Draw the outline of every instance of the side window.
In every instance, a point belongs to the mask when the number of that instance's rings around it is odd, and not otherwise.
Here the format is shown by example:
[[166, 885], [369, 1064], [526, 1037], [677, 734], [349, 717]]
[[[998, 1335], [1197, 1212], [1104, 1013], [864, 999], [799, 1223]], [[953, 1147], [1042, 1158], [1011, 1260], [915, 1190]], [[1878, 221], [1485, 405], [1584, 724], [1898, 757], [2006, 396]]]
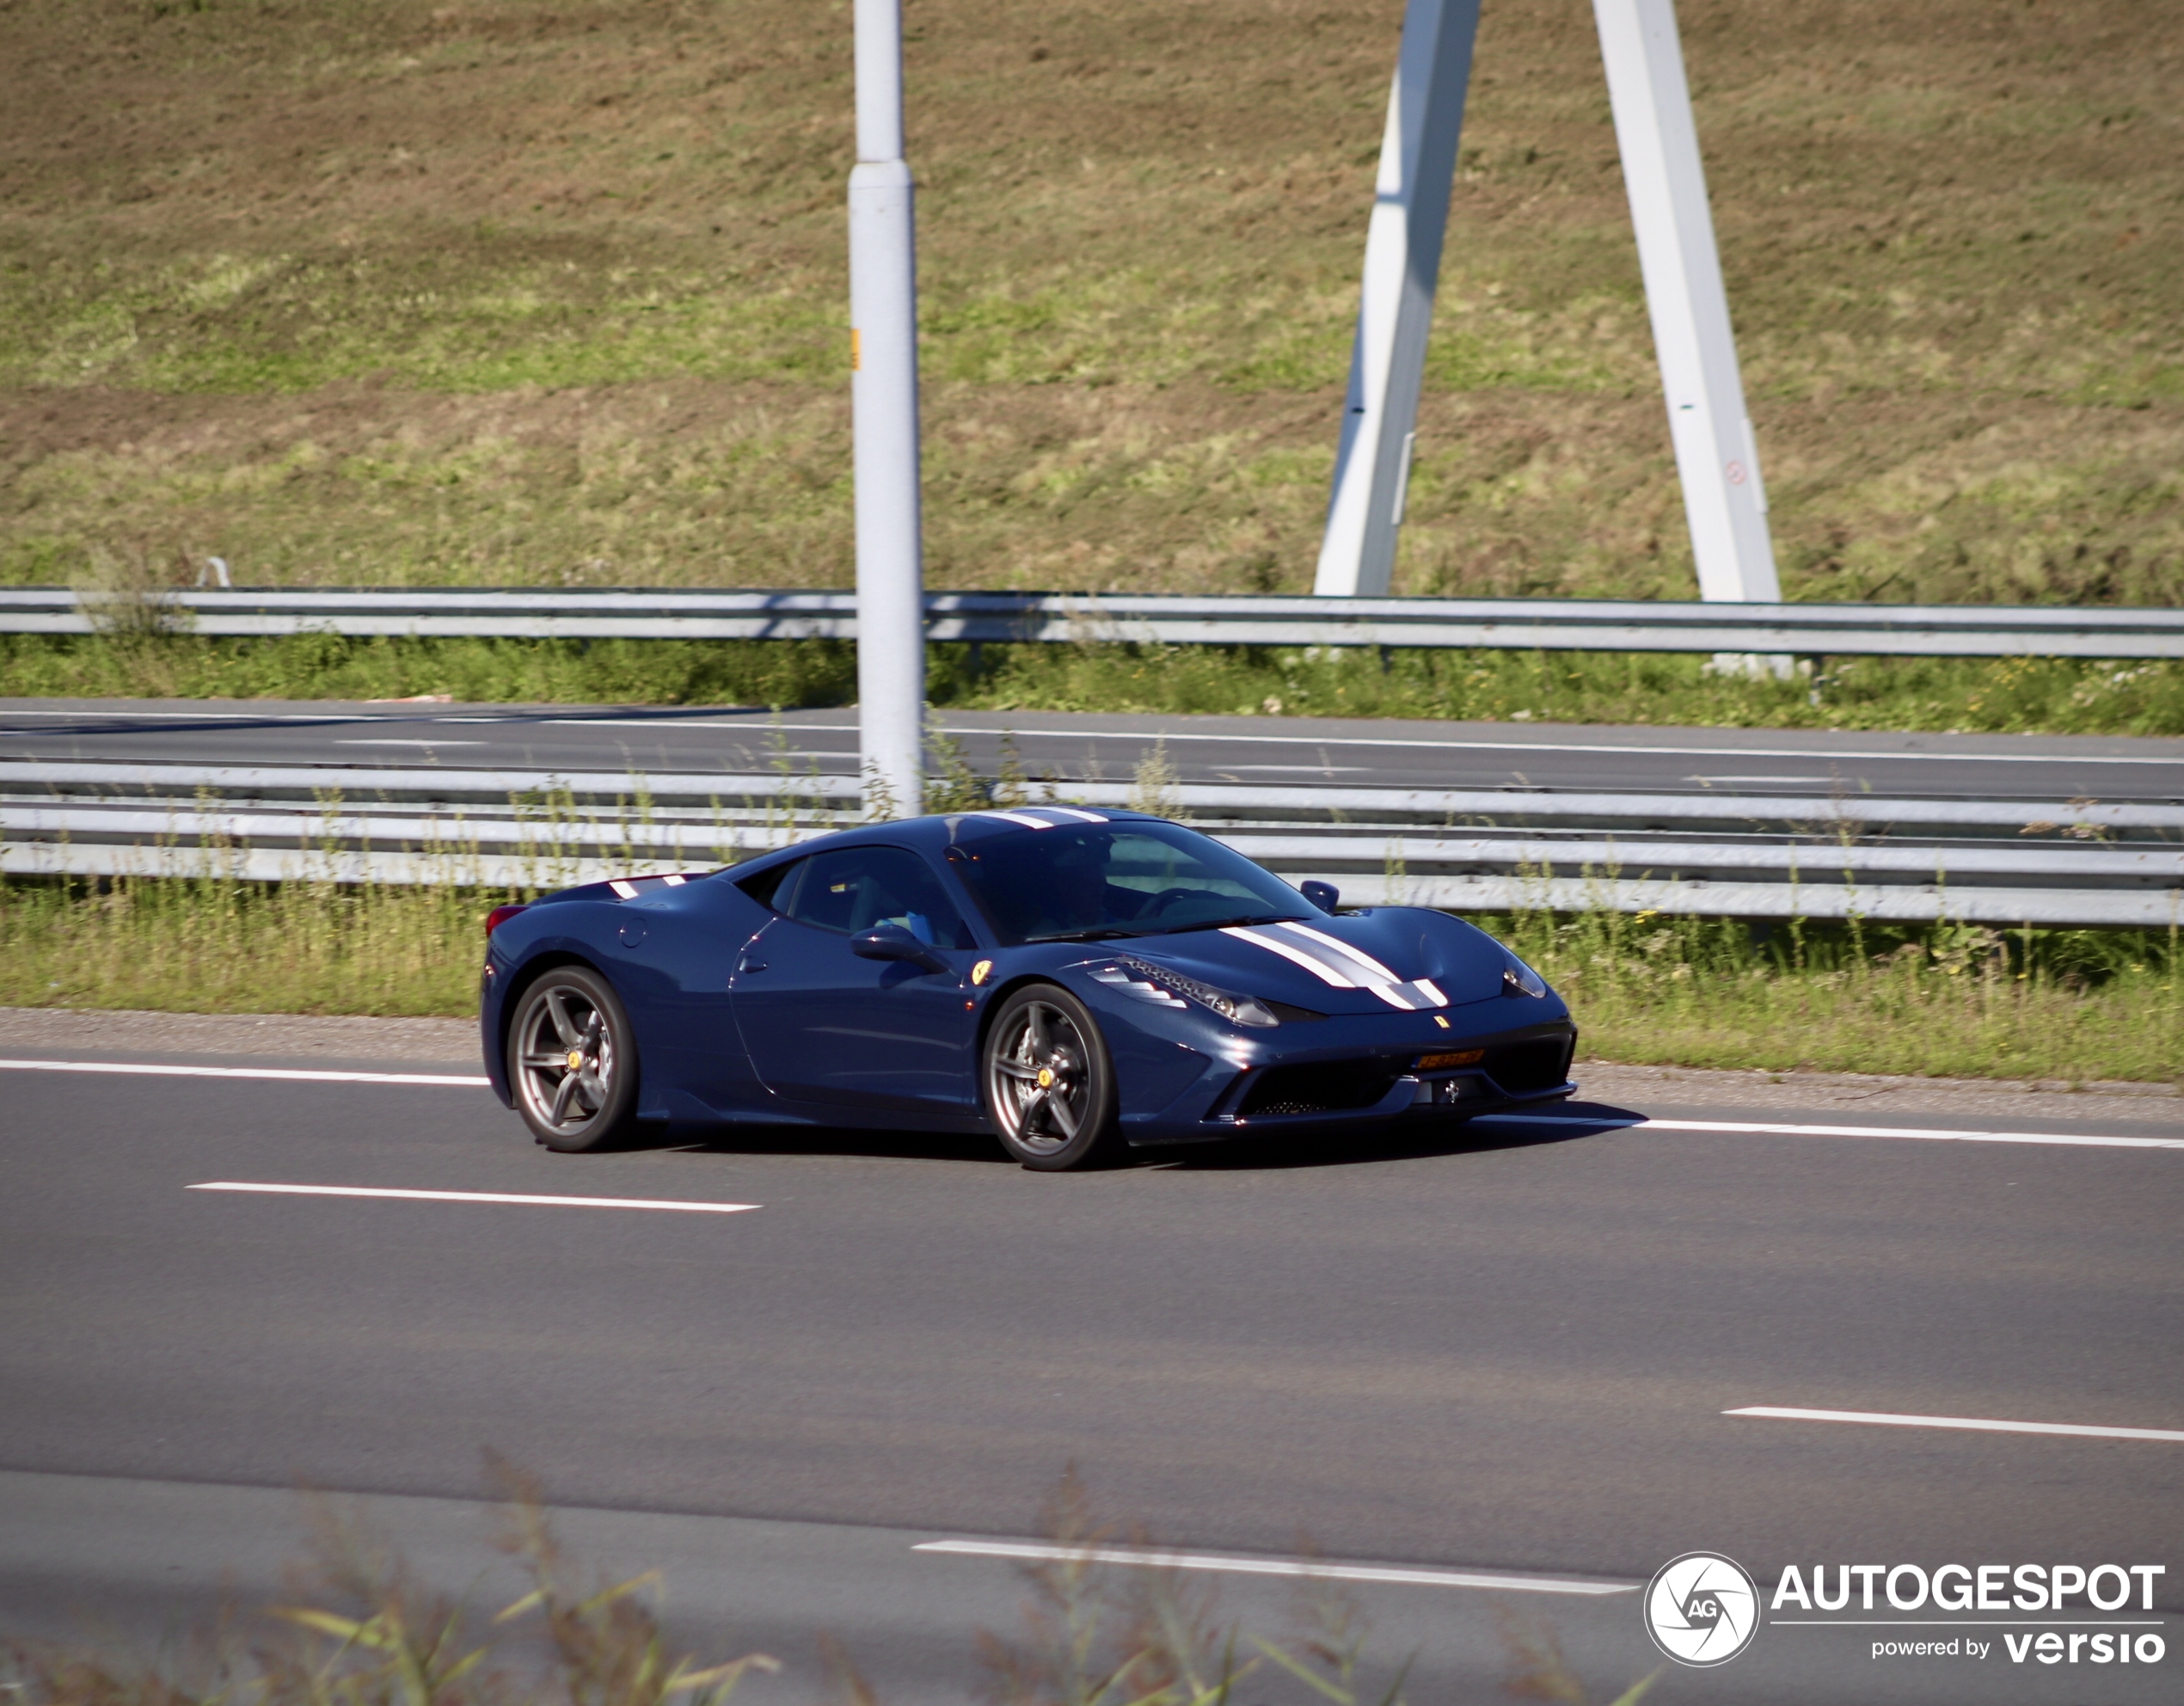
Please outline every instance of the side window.
[[886, 922], [901, 925], [928, 944], [941, 947], [973, 946], [936, 875], [919, 856], [905, 849], [876, 846], [846, 849], [813, 856], [801, 884], [781, 892], [787, 900], [779, 909], [800, 922], [830, 931], [852, 934]]
[[768, 869], [753, 877], [740, 880], [738, 884], [751, 899], [777, 911], [783, 911], [795, 891], [797, 876], [810, 861], [807, 860], [792, 860]]

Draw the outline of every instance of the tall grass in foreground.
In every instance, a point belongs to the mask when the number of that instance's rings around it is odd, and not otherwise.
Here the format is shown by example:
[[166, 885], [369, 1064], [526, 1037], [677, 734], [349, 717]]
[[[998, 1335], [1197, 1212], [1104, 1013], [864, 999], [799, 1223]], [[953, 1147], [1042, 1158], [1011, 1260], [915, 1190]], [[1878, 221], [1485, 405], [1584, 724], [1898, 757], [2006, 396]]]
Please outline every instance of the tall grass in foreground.
[[660, 1621], [646, 1595], [657, 1573], [586, 1588], [555, 1539], [534, 1484], [497, 1464], [506, 1490], [495, 1543], [530, 1580], [533, 1587], [479, 1628], [474, 1609], [426, 1587], [386, 1543], [329, 1500], [314, 1498], [309, 1508], [313, 1542], [304, 1567], [291, 1573], [296, 1601], [247, 1616], [233, 1609], [164, 1662], [149, 1664], [122, 1651], [9, 1640], [0, 1645], [0, 1668], [14, 1672], [7, 1687], [24, 1706], [721, 1706], [748, 1672], [779, 1671], [780, 1661], [760, 1653], [706, 1666], [671, 1654]]
[[[659, 1572], [587, 1587], [555, 1538], [535, 1482], [488, 1454], [505, 1494], [495, 1543], [533, 1583], [532, 1589], [482, 1624], [474, 1608], [427, 1588], [389, 1546], [328, 1500], [312, 1500], [313, 1546], [290, 1603], [248, 1616], [236, 1610], [163, 1662], [147, 1663], [122, 1651], [9, 1640], [0, 1628], [0, 1674], [21, 1706], [721, 1706], [745, 1677], [785, 1668], [764, 1653], [703, 1666], [673, 1653], [655, 1605]], [[1246, 1684], [1256, 1706], [1405, 1706], [1406, 1660], [1381, 1687], [1366, 1687], [1368, 1623], [1353, 1597], [1333, 1581], [1306, 1582], [1282, 1641], [1248, 1634], [1222, 1617], [1216, 1586], [1175, 1569], [1097, 1563], [1089, 1554], [1119, 1537], [1093, 1523], [1082, 1485], [1071, 1470], [1048, 1506], [1046, 1531], [1066, 1553], [1019, 1570], [1031, 1592], [1019, 1635], [977, 1634], [978, 1686], [965, 1692], [998, 1706], [1231, 1706]], [[1508, 1693], [1581, 1706], [1591, 1697], [1544, 1619], [1503, 1610]], [[879, 1706], [879, 1697], [840, 1645], [823, 1634], [817, 1638], [825, 1706]], [[1635, 1706], [1659, 1671], [1622, 1691], [1611, 1706]]]
[[[1772, 925], [1598, 911], [1563, 915], [1541, 911], [1475, 919], [1535, 963], [1570, 1001], [1587, 1056], [1630, 1063], [2060, 1079], [2175, 1080], [2184, 1071], [2184, 956], [2176, 933], [1791, 922]], [[451, 886], [262, 884], [217, 879], [0, 879], [0, 1004], [232, 1012], [466, 1016], [475, 1011], [483, 913], [510, 893]]]

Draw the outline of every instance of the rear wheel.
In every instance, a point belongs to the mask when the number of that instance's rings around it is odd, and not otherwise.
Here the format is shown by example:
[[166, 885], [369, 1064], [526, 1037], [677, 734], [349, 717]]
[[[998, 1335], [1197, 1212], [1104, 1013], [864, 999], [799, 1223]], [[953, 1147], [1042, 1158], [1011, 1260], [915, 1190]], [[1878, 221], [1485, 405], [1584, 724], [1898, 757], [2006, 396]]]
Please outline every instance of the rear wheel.
[[637, 1058], [627, 1013], [606, 979], [587, 968], [570, 965], [548, 970], [525, 991], [508, 1036], [507, 1068], [518, 1108], [538, 1142], [558, 1152], [581, 1152], [606, 1147], [626, 1135], [633, 1122], [636, 1099]]
[[1082, 1167], [1107, 1158], [1120, 1147], [1115, 1131], [1117, 1102], [1113, 1067], [1095, 1021], [1081, 1002], [1057, 985], [1040, 984], [1018, 991], [1004, 1001], [988, 1029], [981, 1077], [987, 1112], [1006, 1151], [1029, 1169], [1057, 1171]]

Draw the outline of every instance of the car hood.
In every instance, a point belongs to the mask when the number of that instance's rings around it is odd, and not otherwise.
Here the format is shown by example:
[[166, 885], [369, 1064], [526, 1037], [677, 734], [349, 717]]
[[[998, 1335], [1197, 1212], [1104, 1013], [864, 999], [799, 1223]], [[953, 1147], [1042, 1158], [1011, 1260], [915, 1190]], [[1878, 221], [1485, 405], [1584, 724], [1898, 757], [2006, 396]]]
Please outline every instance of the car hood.
[[1330, 1014], [1426, 1010], [1464, 1004], [1499, 995], [1510, 960], [1506, 951], [1486, 934], [1444, 914], [1416, 908], [1376, 908], [1368, 911], [1291, 923], [1191, 931], [1116, 942], [1101, 958], [1143, 960], [1229, 991]]

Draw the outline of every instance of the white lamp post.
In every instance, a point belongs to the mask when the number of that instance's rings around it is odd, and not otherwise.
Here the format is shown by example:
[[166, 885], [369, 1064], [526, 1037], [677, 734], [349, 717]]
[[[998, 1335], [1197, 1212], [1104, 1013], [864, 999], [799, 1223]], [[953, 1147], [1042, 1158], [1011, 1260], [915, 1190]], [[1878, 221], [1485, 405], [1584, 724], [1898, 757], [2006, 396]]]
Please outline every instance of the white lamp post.
[[905, 156], [900, 0], [855, 0], [855, 58], [857, 156], [849, 186], [860, 748], [869, 807], [882, 797], [894, 816], [915, 815], [923, 810], [923, 631], [913, 183]]

